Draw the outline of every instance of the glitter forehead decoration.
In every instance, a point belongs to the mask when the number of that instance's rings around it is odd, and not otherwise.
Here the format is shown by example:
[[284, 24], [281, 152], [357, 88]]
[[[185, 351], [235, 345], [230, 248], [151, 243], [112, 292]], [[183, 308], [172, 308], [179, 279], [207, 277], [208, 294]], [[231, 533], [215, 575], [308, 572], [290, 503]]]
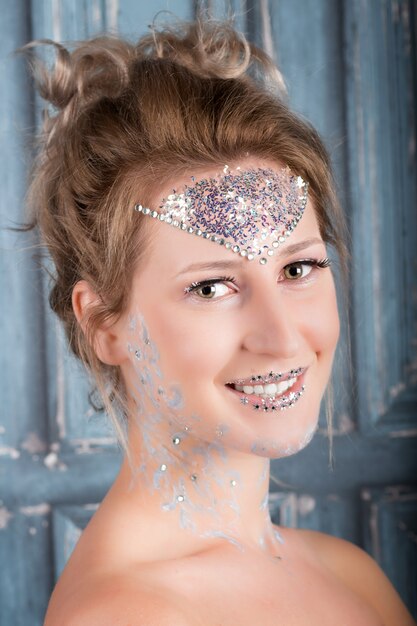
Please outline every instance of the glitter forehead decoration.
[[307, 202], [308, 184], [300, 177], [291, 172], [288, 166], [278, 171], [260, 168], [241, 171], [240, 167], [236, 168], [237, 173], [231, 173], [227, 164], [218, 178], [206, 178], [195, 182], [195, 178], [191, 176], [192, 184], [184, 186], [184, 191], [178, 194], [174, 188], [168, 197], [164, 199], [156, 211], [137, 204], [135, 210], [192, 234], [212, 241], [250, 260], [257, 258], [262, 265], [267, 264], [267, 256], [273, 256], [276, 248], [286, 240], [302, 217]]

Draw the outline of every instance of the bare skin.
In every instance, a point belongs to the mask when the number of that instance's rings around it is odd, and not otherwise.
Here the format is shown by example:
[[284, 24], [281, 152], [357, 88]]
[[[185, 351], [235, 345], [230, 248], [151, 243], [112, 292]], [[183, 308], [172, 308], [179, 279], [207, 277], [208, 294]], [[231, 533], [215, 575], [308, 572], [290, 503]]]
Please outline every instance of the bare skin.
[[[339, 322], [333, 278], [330, 270], [301, 264], [301, 260], [327, 256], [311, 201], [299, 223], [281, 248], [281, 255], [265, 266], [240, 258], [210, 242], [157, 222], [149, 227], [154, 242], [143, 265], [134, 274], [129, 309], [116, 323], [99, 330], [95, 347], [101, 361], [120, 367], [128, 391], [129, 443], [133, 464], [125, 459], [117, 479], [79, 541], [52, 596], [44, 626], [144, 625], [156, 626], [303, 625], [407, 626], [414, 624], [395, 592], [371, 559], [352, 545], [318, 533], [273, 527], [266, 502], [269, 482], [269, 459], [293, 454], [309, 443], [317, 425], [320, 403], [329, 377], [339, 333]], [[293, 388], [305, 384], [305, 393], [279, 414], [255, 412], [228, 383], [234, 380], [268, 372], [288, 372], [304, 367]], [[73, 293], [73, 308], [81, 325], [90, 303], [97, 297], [83, 280]], [[208, 301], [202, 291], [188, 285], [218, 278]], [[299, 263], [301, 282], [292, 280], [286, 269]], [[242, 169], [266, 166], [254, 158], [242, 164]], [[204, 269], [183, 269], [198, 261], [211, 266]], [[204, 171], [199, 178], [216, 175], [215, 171]], [[171, 192], [162, 188], [158, 201]]]
[[[387, 579], [367, 555], [349, 543], [314, 532], [279, 528], [285, 542], [279, 560], [252, 549], [243, 554], [224, 540], [206, 551], [170, 560], [143, 563], [136, 545], [144, 542], [135, 540], [140, 534], [128, 524], [121, 537], [119, 520], [115, 520], [113, 514], [116, 496], [110, 492], [80, 540], [54, 592], [45, 625], [80, 626], [88, 625], [158, 626], [230, 626], [238, 624], [244, 626], [263, 625], [332, 626], [336, 623], [348, 626], [411, 626], [415, 624]], [[126, 556], [130, 551], [130, 558], [114, 556], [119, 551]], [[122, 516], [130, 513], [122, 509], [117, 512]], [[114, 546], [115, 533], [119, 539]]]

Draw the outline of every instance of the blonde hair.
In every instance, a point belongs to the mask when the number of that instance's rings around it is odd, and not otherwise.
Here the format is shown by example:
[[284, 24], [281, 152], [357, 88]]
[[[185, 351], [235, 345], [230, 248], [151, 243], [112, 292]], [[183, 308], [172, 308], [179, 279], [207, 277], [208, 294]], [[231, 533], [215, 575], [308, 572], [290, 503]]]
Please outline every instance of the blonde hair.
[[[34, 42], [28, 47], [46, 43], [54, 46], [56, 53], [55, 65], [49, 70], [38, 60], [32, 61], [39, 94], [55, 108], [54, 114], [46, 114], [29, 190], [29, 202], [32, 212], [31, 226], [37, 225], [56, 268], [49, 303], [64, 324], [70, 347], [93, 374], [105, 407], [113, 419], [118, 439], [126, 450], [123, 403], [124, 391], [119, 369], [103, 364], [93, 350], [94, 332], [107, 320], [115, 320], [127, 307], [133, 270], [146, 250], [147, 241], [142, 226], [143, 216], [132, 210], [134, 202], [150, 205], [156, 184], [194, 168], [235, 161], [247, 154], [284, 163], [308, 181], [323, 239], [335, 247], [347, 281], [346, 225], [334, 189], [329, 158], [317, 132], [288, 108], [282, 88], [282, 77], [268, 56], [226, 23], [197, 22], [152, 31], [134, 44], [113, 36], [104, 36], [78, 43], [71, 51], [52, 41]], [[71, 300], [74, 284], [83, 279], [88, 281], [100, 300], [90, 308], [85, 334], [75, 318]]]

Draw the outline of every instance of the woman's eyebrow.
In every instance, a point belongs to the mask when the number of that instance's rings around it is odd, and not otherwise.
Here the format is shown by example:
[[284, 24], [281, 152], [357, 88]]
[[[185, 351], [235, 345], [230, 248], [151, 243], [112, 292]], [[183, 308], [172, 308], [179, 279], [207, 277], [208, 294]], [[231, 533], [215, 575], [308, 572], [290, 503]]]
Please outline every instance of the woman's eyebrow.
[[313, 244], [318, 243], [325, 243], [322, 239], [317, 237], [313, 237], [297, 243], [295, 244], [283, 247], [278, 250], [275, 256], [281, 256], [293, 254], [302, 250]]
[[223, 269], [236, 269], [237, 267], [241, 267], [242, 263], [245, 259], [241, 258], [243, 259], [237, 260], [223, 260], [215, 261], [199, 262], [191, 264], [179, 272], [176, 277], [192, 271], [200, 270]]
[[[177, 277], [186, 273], [199, 270], [228, 269], [235, 269], [242, 266], [242, 264], [249, 262], [244, 257], [237, 260], [227, 260], [229, 259], [215, 261], [199, 262], [193, 263], [180, 271], [176, 276]], [[294, 244], [283, 247], [282, 249], [275, 254], [275, 258], [296, 253], [315, 243], [325, 243], [322, 239], [315, 237]]]

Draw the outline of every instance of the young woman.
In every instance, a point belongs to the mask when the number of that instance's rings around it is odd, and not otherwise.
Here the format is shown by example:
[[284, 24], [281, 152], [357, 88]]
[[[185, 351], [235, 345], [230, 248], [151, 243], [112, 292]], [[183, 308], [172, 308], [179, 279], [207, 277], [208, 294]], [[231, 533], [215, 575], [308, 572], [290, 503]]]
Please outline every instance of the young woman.
[[[47, 121], [29, 195], [37, 223], [55, 263], [56, 277], [49, 301], [64, 323], [72, 350], [92, 371], [126, 453], [119, 475], [79, 541], [53, 593], [44, 626], [124, 626], [305, 625], [406, 626], [414, 623], [392, 586], [373, 560], [353, 544], [315, 532], [274, 527], [268, 512], [269, 459], [293, 454], [308, 444], [314, 434], [339, 335], [338, 307], [329, 256], [331, 246], [345, 268], [344, 219], [334, 196], [328, 156], [316, 132], [292, 113], [279, 95], [279, 75], [267, 57], [226, 25], [197, 23], [143, 37], [136, 46], [110, 36], [81, 43], [71, 53], [58, 45], [55, 69], [38, 74], [40, 94], [58, 109]], [[253, 70], [262, 71], [265, 82], [253, 78]]]

